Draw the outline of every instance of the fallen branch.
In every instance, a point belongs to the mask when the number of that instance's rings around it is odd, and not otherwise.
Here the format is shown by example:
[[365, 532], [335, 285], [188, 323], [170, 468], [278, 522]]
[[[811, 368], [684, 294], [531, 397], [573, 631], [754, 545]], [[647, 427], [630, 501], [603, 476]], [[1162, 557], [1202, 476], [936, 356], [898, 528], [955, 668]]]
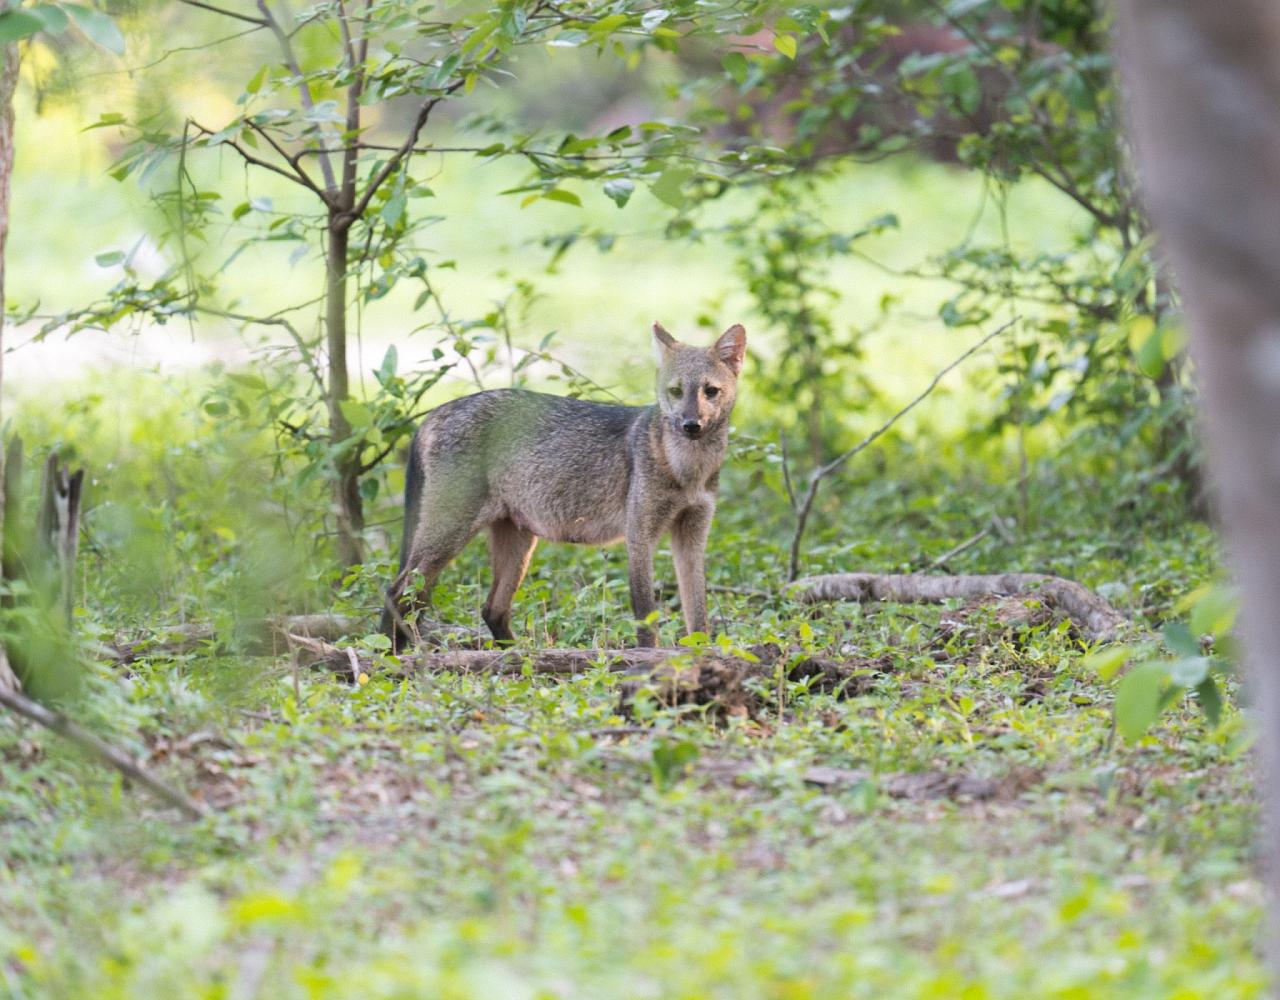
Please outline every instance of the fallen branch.
[[[422, 650], [401, 657], [402, 670], [407, 673], [422, 670], [518, 675], [528, 669], [540, 674], [565, 675], [583, 673], [605, 662], [611, 670], [622, 672], [639, 668], [653, 668], [676, 656], [690, 654], [691, 650], [680, 648], [615, 649], [611, 650], [555, 648], [536, 650], [505, 649], [483, 650]], [[305, 664], [327, 666], [340, 672], [349, 673], [358, 668], [374, 669], [371, 658], [357, 656], [353, 665], [354, 651], [337, 647], [319, 638], [288, 634], [287, 639]]]
[[788, 581], [795, 581], [798, 574], [800, 549], [804, 532], [819, 488], [823, 480], [837, 470], [846, 462], [873, 443], [916, 406], [932, 393], [944, 377], [991, 341], [1005, 332], [1017, 323], [1021, 317], [1015, 317], [978, 341], [936, 374], [928, 386], [909, 403], [878, 428], [856, 445], [815, 469], [810, 475], [805, 493], [797, 508], [797, 521], [790, 548]]
[[200, 819], [208, 813], [205, 807], [145, 771], [137, 762], [63, 715], [52, 711], [17, 691], [0, 687], [0, 705], [62, 736], [145, 787], [158, 798], [177, 808], [190, 819]]
[[[275, 656], [289, 647], [288, 636], [297, 635], [331, 641], [364, 631], [364, 620], [356, 617], [330, 614], [307, 614], [277, 617], [245, 623], [240, 634], [244, 653]], [[183, 623], [160, 631], [154, 635], [135, 639], [117, 637], [115, 642], [104, 647], [105, 656], [125, 665], [143, 657], [172, 657], [198, 652], [219, 641], [220, 635], [210, 623]]]
[[1027, 573], [952, 576], [921, 574], [885, 575], [866, 573], [849, 573], [802, 578], [791, 585], [790, 595], [805, 603], [839, 600], [860, 602], [889, 601], [904, 603], [935, 603], [956, 598], [968, 600], [1000, 596], [1023, 595], [1040, 598], [1064, 612], [1094, 641], [1115, 639], [1132, 624], [1102, 597], [1078, 583], [1059, 577]]

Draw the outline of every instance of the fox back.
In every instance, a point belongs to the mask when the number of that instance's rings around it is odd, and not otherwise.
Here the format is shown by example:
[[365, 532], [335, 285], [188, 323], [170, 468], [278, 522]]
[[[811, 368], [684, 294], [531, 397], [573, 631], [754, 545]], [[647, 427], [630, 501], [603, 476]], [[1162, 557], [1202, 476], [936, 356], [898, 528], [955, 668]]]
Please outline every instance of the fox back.
[[[488, 529], [494, 581], [482, 615], [497, 641], [510, 641], [510, 602], [525, 572], [537, 539], [584, 544], [607, 544], [626, 538], [631, 569], [633, 609], [644, 619], [652, 602], [652, 551], [661, 535], [671, 530], [676, 549], [678, 526], [692, 526], [696, 509], [708, 527], [746, 340], [741, 326], [729, 329], [710, 350], [681, 344], [655, 324], [654, 342], [658, 355], [656, 406], [634, 407], [578, 400], [513, 389], [484, 391], [447, 403], [430, 413], [413, 439], [407, 473], [405, 522], [400, 571], [389, 592], [384, 627], [397, 647], [410, 636], [403, 619], [422, 605], [440, 571], [481, 528]], [[404, 593], [415, 571], [424, 577], [416, 601], [404, 601]], [[649, 597], [637, 606], [637, 572], [647, 575]]]

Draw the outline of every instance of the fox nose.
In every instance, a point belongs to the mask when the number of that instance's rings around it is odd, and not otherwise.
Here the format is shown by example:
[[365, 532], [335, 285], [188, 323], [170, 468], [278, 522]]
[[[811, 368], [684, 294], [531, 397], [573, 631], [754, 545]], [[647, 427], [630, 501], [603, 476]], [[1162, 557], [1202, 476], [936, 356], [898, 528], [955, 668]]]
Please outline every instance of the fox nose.
[[700, 421], [696, 419], [684, 419], [682, 423], [682, 428], [687, 435], [691, 437], [695, 437], [702, 431], [702, 425]]

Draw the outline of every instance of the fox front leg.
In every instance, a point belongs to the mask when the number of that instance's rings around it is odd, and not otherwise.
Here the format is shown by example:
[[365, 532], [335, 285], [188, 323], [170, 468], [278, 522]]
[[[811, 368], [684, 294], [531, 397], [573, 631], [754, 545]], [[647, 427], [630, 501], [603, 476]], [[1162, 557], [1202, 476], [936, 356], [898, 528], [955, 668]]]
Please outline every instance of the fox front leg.
[[713, 512], [709, 507], [698, 506], [687, 509], [675, 521], [671, 530], [671, 541], [680, 597], [688, 634], [707, 633], [705, 566], [705, 549]]
[[627, 538], [629, 582], [632, 609], [637, 625], [637, 646], [643, 648], [655, 647], [655, 631], [645, 621], [655, 609], [653, 582], [653, 562], [655, 546], [651, 538], [629, 532]]

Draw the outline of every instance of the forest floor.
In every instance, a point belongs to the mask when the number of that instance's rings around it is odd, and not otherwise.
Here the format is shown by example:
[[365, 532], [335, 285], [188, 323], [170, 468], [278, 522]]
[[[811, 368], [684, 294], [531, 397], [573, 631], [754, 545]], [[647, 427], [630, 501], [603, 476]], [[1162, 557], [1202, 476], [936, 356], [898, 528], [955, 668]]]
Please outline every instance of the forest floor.
[[[1112, 732], [1113, 681], [1099, 677], [1071, 623], [1038, 611], [1009, 622], [1007, 607], [817, 605], [714, 591], [713, 610], [726, 638], [686, 652], [698, 664], [754, 652], [779, 665], [682, 703], [602, 665], [571, 677], [398, 673], [370, 639], [363, 648], [379, 665], [364, 679], [218, 648], [95, 668], [83, 717], [212, 807], [211, 818], [189, 824], [39, 729], [0, 717], [0, 996], [141, 998], [796, 998], [1261, 997], [1268, 984], [1256, 946], [1263, 905], [1252, 845], [1256, 820], [1245, 718], [1231, 705], [1215, 729], [1190, 705], [1176, 705], [1135, 744]], [[1178, 597], [1214, 575], [1213, 539], [1204, 527], [1135, 517], [1106, 524], [1054, 520], [1006, 545], [995, 538], [950, 560], [958, 570], [1047, 569], [1099, 588], [1143, 629], [1172, 616]], [[892, 500], [869, 485], [847, 524], [817, 537], [809, 557], [819, 568], [921, 567], [969, 534], [956, 510], [977, 510], [968, 490]], [[626, 592], [622, 554], [547, 548], [516, 603], [532, 646], [613, 644]], [[712, 581], [768, 590], [786, 539], [751, 546], [759, 512], [727, 500], [712, 543]], [[484, 581], [483, 550], [469, 549], [436, 593], [442, 617], [473, 621]], [[106, 613], [89, 595], [85, 629], [110, 639]]]

